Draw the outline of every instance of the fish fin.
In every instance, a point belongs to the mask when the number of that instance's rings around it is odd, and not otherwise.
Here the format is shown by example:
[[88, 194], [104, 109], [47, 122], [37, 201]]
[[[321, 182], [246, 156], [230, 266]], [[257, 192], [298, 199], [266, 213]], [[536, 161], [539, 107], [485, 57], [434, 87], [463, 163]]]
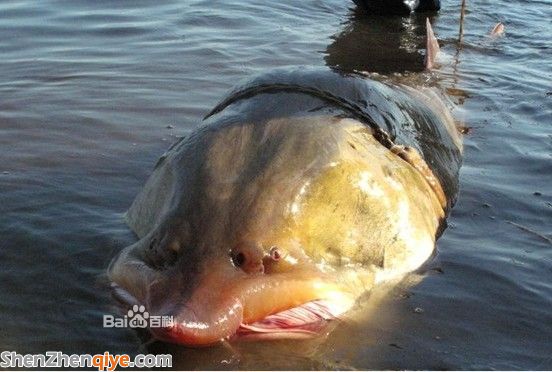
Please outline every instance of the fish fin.
[[430, 23], [429, 18], [426, 18], [426, 47], [425, 64], [425, 68], [429, 70], [433, 68], [435, 63], [435, 60], [440, 50], [440, 48], [437, 39], [436, 39], [432, 28]]
[[505, 27], [503, 23], [500, 22], [496, 24], [490, 32], [490, 36], [494, 38], [503, 36], [505, 31]]

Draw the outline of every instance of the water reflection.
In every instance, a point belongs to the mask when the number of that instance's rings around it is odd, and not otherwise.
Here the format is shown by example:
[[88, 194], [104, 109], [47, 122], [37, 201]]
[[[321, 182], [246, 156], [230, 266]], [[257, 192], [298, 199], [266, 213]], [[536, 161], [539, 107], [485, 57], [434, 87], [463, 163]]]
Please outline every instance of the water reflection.
[[[325, 61], [328, 66], [347, 72], [361, 71], [374, 72], [382, 74], [389, 74], [397, 72], [420, 72], [424, 70], [425, 28], [425, 20], [428, 15], [420, 14], [413, 14], [406, 16], [385, 16], [368, 14], [356, 8], [344, 24], [341, 32], [332, 37], [333, 41], [326, 49]], [[429, 21], [434, 22], [437, 17], [431, 17]]]
[[338, 367], [328, 365], [328, 361], [320, 357], [319, 352], [322, 342], [327, 339], [323, 336], [316, 339], [306, 340], [291, 340], [256, 342], [243, 342], [233, 343], [225, 342], [208, 348], [187, 348], [180, 345], [168, 344], [160, 342], [154, 342], [146, 346], [144, 351], [148, 353], [163, 354], [172, 354], [173, 369], [180, 370], [232, 370], [239, 369], [268, 370], [277, 368], [283, 370], [306, 369], [333, 369]]

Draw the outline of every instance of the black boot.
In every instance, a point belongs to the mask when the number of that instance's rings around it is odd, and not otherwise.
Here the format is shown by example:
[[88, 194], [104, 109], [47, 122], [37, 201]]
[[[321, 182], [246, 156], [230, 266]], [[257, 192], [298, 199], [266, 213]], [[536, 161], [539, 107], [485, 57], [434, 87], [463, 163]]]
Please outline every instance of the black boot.
[[371, 13], [407, 15], [414, 11], [421, 12], [438, 11], [440, 8], [440, 0], [353, 0], [357, 5], [362, 7], [367, 11]]

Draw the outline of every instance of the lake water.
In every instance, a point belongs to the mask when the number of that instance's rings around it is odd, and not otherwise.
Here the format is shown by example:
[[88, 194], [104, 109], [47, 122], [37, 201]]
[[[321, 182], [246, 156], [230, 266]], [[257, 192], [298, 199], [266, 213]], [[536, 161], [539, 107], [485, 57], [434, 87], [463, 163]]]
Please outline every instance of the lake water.
[[[546, 1], [468, 0], [463, 44], [457, 43], [460, 0], [444, 0], [441, 12], [432, 20], [444, 54], [442, 67], [432, 74], [421, 74], [424, 16], [375, 18], [357, 13], [351, 0], [276, 1], [253, 0], [199, 1], [13, 1], [0, 3], [0, 349], [32, 354], [56, 349], [67, 353], [111, 353], [171, 352], [176, 368], [211, 368], [552, 369], [552, 26], [552, 2]], [[456, 101], [455, 119], [470, 128], [465, 138], [465, 157], [460, 179], [461, 193], [435, 257], [422, 272], [411, 275], [404, 284], [390, 292], [377, 290], [366, 300], [365, 309], [337, 327], [329, 337], [306, 342], [259, 343], [195, 350], [157, 343], [144, 344], [132, 330], [102, 328], [102, 314], [113, 312], [110, 296], [99, 279], [114, 253], [135, 240], [121, 217], [145, 181], [157, 159], [178, 136], [186, 135], [234, 84], [271, 68], [298, 65], [331, 66], [346, 70], [374, 71], [384, 74], [411, 71], [409, 79], [435, 81]], [[506, 36], [492, 41], [486, 34], [498, 20], [506, 23]]]

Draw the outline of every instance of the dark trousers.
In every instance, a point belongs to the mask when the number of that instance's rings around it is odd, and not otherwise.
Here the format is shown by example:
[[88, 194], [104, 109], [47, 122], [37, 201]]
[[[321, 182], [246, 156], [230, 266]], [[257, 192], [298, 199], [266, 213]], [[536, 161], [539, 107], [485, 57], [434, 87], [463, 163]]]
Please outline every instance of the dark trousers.
[[[438, 11], [440, 8], [440, 0], [417, 0], [419, 1], [411, 0], [354, 0], [355, 3], [369, 12], [385, 14], [408, 14], [413, 11], [418, 12], [423, 12]], [[409, 5], [409, 3], [414, 4], [416, 5]]]

